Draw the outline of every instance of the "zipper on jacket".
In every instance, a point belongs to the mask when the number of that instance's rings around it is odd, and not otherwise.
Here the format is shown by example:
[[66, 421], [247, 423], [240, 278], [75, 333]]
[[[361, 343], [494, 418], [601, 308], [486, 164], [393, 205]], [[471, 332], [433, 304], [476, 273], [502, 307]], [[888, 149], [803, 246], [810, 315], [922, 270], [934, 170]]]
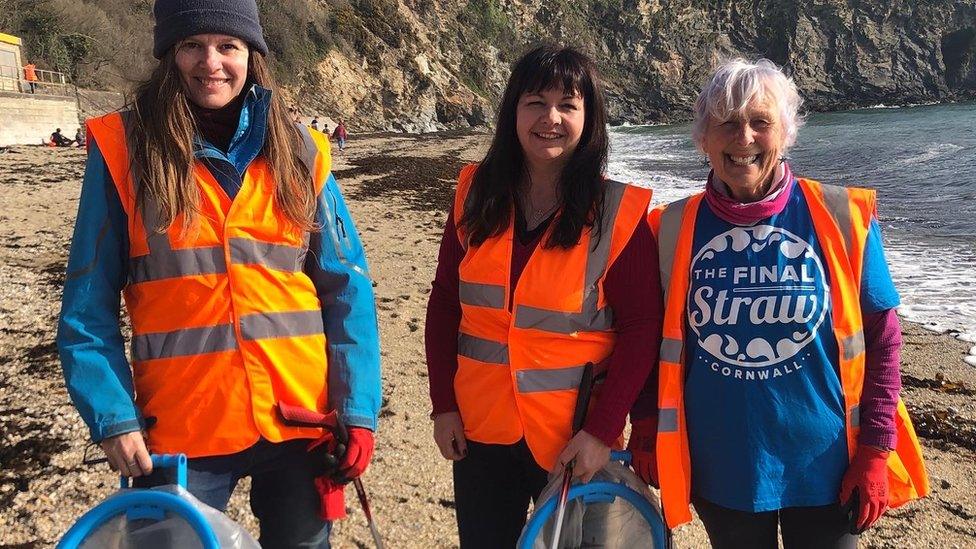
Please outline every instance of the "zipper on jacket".
[[337, 198], [333, 196], [335, 216], [337, 228], [340, 233], [342, 239], [346, 239], [347, 235], [344, 227], [344, 223], [341, 217], [338, 212], [338, 203]]

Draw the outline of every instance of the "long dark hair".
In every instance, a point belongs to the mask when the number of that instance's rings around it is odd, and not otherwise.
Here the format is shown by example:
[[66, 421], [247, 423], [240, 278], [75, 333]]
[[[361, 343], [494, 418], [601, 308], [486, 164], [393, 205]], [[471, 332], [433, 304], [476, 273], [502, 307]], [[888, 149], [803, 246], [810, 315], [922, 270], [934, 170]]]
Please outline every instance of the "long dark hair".
[[522, 56], [514, 66], [506, 87], [498, 113], [496, 129], [490, 148], [475, 173], [459, 224], [467, 234], [471, 245], [479, 245], [489, 238], [505, 231], [510, 222], [516, 195], [526, 170], [522, 149], [516, 131], [516, 112], [519, 99], [524, 94], [556, 89], [569, 93], [578, 92], [583, 98], [585, 111], [584, 126], [579, 143], [560, 174], [558, 193], [561, 209], [545, 247], [571, 248], [578, 243], [585, 227], [596, 228], [595, 236], [599, 239], [602, 217], [604, 186], [603, 176], [606, 167], [609, 143], [606, 127], [607, 117], [604, 93], [596, 67], [588, 57], [574, 49], [545, 45], [534, 48]]
[[[193, 174], [194, 156], [192, 142], [197, 129], [175, 60], [176, 47], [172, 47], [164, 55], [148, 80], [139, 85], [132, 105], [140, 130], [135, 132], [135, 146], [129, 151], [132, 164], [141, 174], [137, 197], [138, 208], [144, 208], [147, 200], [152, 199], [158, 206], [161, 225], [155, 230], [163, 231], [173, 224], [182, 213], [182, 232], [188, 231], [200, 214], [200, 197]], [[267, 135], [261, 152], [275, 177], [275, 204], [289, 220], [303, 230], [314, 230], [315, 193], [311, 176], [302, 162], [300, 154], [304, 147], [301, 136], [288, 116], [287, 109], [274, 81], [268, 62], [261, 53], [251, 48], [249, 58], [249, 77], [245, 89], [253, 83], [273, 90], [267, 123]]]

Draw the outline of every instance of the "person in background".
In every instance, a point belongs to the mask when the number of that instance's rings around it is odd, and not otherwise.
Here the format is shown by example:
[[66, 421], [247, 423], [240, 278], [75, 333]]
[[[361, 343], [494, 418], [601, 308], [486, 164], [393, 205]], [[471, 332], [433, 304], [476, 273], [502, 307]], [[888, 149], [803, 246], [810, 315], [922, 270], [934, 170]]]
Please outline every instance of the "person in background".
[[61, 128], [57, 128], [56, 131], [51, 134], [50, 139], [54, 146], [61, 147], [67, 147], [71, 145], [74, 141], [64, 136], [61, 132]]
[[784, 157], [796, 140], [801, 123], [801, 99], [793, 81], [770, 61], [734, 59], [719, 65], [695, 101], [692, 139], [712, 167], [701, 193], [654, 210], [648, 217], [658, 241], [665, 298], [664, 326], [658, 373], [632, 414], [636, 471], [652, 484], [660, 484], [662, 505], [670, 528], [691, 520], [689, 502], [693, 504], [714, 548], [777, 548], [779, 529], [784, 547], [855, 548], [858, 535], [886, 511], [929, 492], [918, 439], [900, 397], [898, 296], [885, 261], [874, 190], [829, 185], [795, 175]]
[[[153, 54], [159, 60], [150, 78], [139, 87], [130, 108], [88, 121], [89, 154], [64, 288], [57, 341], [68, 393], [113, 468], [141, 487], [173, 483], [175, 470], [153, 470], [149, 453], [183, 453], [189, 456], [187, 490], [207, 505], [223, 511], [240, 478], [251, 478], [250, 505], [260, 524], [260, 541], [264, 547], [328, 547], [332, 521], [344, 516], [343, 483], [362, 474], [371, 460], [380, 401], [380, 359], [373, 291], [363, 249], [331, 169], [329, 140], [293, 122], [274, 83], [255, 0], [156, 0]], [[324, 429], [291, 425], [284, 416], [295, 407], [321, 413], [334, 410], [348, 429], [348, 447], [329, 471], [324, 443], [309, 451]], [[127, 359], [120, 323], [120, 292], [132, 323], [131, 354]]]
[[317, 117], [313, 117], [313, 118], [310, 124], [311, 129], [318, 131], [319, 130]]
[[344, 146], [348, 136], [346, 128], [343, 120], [339, 119], [336, 127], [334, 131], [332, 137], [336, 140], [339, 147], [340, 151], [344, 150]]
[[[574, 49], [542, 46], [527, 53], [515, 63], [501, 102], [493, 142], [484, 159], [461, 170], [452, 212], [448, 215], [428, 304], [425, 337], [435, 442], [444, 458], [452, 460], [456, 515], [461, 548], [513, 548], [525, 523], [528, 504], [539, 496], [550, 475], [575, 459], [574, 475], [586, 482], [605, 465], [625, 425], [626, 417], [656, 358], [661, 327], [661, 303], [655, 242], [645, 219], [651, 191], [607, 179], [605, 173], [608, 150], [606, 107], [601, 82], [592, 61]], [[579, 434], [571, 432], [581, 374], [587, 361], [596, 364], [596, 375], [606, 380], [594, 392], [594, 403]]]
[[35, 64], [29, 62], [23, 67], [25, 80], [27, 81], [29, 88], [31, 94], [35, 94], [36, 90], [38, 78]]
[[85, 136], [80, 127], [76, 129], [76, 133], [74, 142], [78, 148], [85, 146]]

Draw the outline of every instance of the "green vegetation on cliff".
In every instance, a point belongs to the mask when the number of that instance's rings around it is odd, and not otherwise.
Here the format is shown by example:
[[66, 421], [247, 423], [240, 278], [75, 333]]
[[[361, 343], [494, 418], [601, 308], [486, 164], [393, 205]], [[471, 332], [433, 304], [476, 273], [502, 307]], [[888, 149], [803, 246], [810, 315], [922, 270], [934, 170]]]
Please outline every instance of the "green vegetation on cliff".
[[[25, 55], [41, 68], [65, 72], [78, 86], [110, 89], [124, 88], [126, 83], [146, 77], [152, 46], [152, 0], [0, 0], [0, 31], [21, 37], [24, 41]], [[397, 0], [257, 0], [267, 41], [274, 57], [277, 76], [285, 84], [298, 85], [315, 72], [310, 70], [329, 50], [336, 49], [368, 56], [371, 52], [364, 47], [370, 36], [376, 35], [391, 47], [400, 47], [409, 31], [397, 13]]]
[[[737, 2], [713, 0], [428, 0], [257, 0], [277, 75], [303, 109], [345, 118], [357, 128], [427, 130], [484, 124], [503, 89], [510, 62], [529, 45], [545, 41], [577, 46], [596, 58], [607, 85], [612, 123], [666, 121], [685, 117], [702, 81], [717, 61], [731, 56], [766, 57], [785, 67], [797, 83], [810, 109], [821, 110], [864, 105], [948, 101], [976, 97], [976, 0], [753, 0]], [[80, 86], [119, 90], [146, 74], [152, 37], [152, 0], [0, 0], [0, 31], [22, 36], [27, 56], [41, 68], [64, 71]]]

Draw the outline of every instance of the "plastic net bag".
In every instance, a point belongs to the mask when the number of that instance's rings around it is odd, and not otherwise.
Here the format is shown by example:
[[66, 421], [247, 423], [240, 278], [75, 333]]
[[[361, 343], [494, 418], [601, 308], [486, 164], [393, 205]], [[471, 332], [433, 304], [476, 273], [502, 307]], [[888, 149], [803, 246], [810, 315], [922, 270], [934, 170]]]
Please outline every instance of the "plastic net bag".
[[[568, 500], [561, 533], [559, 548], [588, 548], [627, 549], [635, 547], [653, 547], [654, 529], [661, 527], [647, 521], [638, 508], [622, 497], [602, 494], [606, 491], [601, 489], [596, 494]], [[650, 504], [657, 517], [661, 516], [659, 501], [643, 482], [626, 466], [619, 462], [612, 461], [594, 476], [590, 483], [596, 488], [614, 484], [622, 485]], [[533, 541], [524, 538], [531, 534], [529, 528], [524, 529], [517, 547], [531, 547], [535, 549], [549, 549], [551, 542], [557, 513], [553, 509]], [[544, 504], [550, 500], [557, 502], [563, 479], [562, 473], [551, 479], [539, 498], [535, 513], [539, 513]]]
[[[81, 549], [202, 549], [203, 545], [196, 532], [187, 520], [178, 514], [164, 511], [162, 517], [130, 519], [126, 513], [116, 516], [99, 526], [84, 539], [80, 546]], [[201, 502], [185, 489], [177, 485], [166, 485], [148, 489], [175, 495], [186, 501], [202, 515], [214, 534], [220, 547], [226, 549], [260, 549], [260, 545], [246, 530], [219, 511]], [[130, 491], [123, 490], [106, 499], [104, 504]], [[133, 513], [135, 518], [144, 513]]]

